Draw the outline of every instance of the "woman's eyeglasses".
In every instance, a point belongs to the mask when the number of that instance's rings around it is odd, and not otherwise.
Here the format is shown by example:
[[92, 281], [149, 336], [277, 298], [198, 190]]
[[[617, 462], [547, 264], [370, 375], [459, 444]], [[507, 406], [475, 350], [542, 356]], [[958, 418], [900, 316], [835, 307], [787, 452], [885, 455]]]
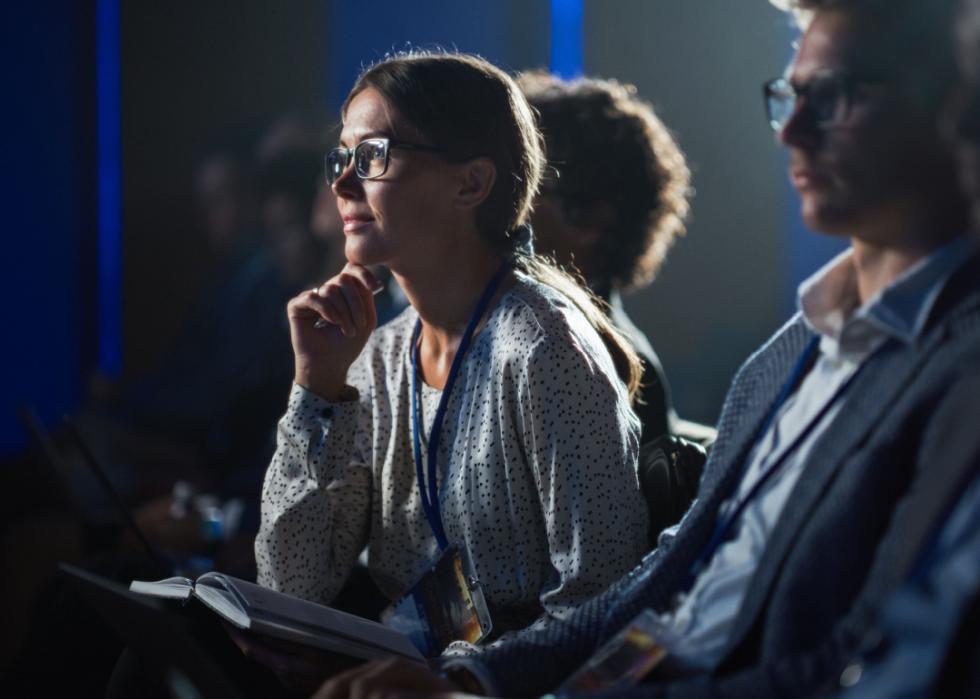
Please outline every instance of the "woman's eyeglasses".
[[354, 148], [336, 147], [327, 152], [324, 163], [327, 184], [331, 185], [341, 177], [352, 161], [355, 174], [362, 180], [379, 178], [386, 173], [389, 163], [389, 154], [391, 149], [398, 148], [409, 150], [436, 152], [444, 152], [444, 149], [436, 146], [412, 143], [388, 138], [371, 138], [360, 142]]

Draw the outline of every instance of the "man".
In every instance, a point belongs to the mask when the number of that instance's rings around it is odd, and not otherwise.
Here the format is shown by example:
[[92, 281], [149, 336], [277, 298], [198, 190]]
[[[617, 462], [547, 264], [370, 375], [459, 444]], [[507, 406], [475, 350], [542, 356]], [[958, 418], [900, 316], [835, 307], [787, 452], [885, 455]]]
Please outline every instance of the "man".
[[[937, 448], [933, 455], [932, 478], [895, 515], [909, 563], [907, 577], [902, 587], [888, 598], [861, 644], [861, 653], [842, 666], [838, 681], [847, 699], [869, 699], [875, 697], [970, 696], [980, 695], [980, 437], [975, 420], [980, 413], [980, 372], [967, 373], [946, 395], [934, 419]], [[959, 156], [961, 186], [972, 201], [973, 234], [980, 234], [980, 0], [963, 0], [962, 13], [958, 20], [960, 84], [943, 122]]]
[[[800, 287], [801, 312], [742, 366], [728, 395], [695, 505], [636, 570], [565, 620], [499, 643], [470, 656], [444, 659], [443, 667], [455, 684], [502, 696], [526, 696], [554, 691], [640, 614], [667, 655], [641, 688], [620, 690], [650, 696], [806, 696], [823, 688], [868, 626], [873, 602], [899, 583], [898, 546], [882, 547], [897, 504], [929, 469], [917, 470], [921, 454], [930, 448], [933, 410], [963, 361], [980, 347], [980, 263], [966, 235], [968, 205], [955, 186], [955, 165], [939, 136], [935, 117], [955, 72], [948, 30], [954, 0], [800, 0], [794, 3], [806, 31], [786, 78], [766, 86], [770, 120], [790, 154], [790, 176], [800, 194], [804, 221], [814, 230], [851, 237], [852, 247]], [[453, 687], [401, 667], [371, 666], [324, 685], [324, 697], [389, 687], [437, 690]]]

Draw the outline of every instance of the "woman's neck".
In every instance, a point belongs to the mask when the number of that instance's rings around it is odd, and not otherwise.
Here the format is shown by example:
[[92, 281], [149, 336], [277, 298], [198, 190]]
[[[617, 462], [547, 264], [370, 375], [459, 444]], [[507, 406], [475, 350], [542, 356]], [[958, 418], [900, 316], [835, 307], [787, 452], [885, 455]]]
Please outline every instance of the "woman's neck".
[[[425, 265], [413, 270], [391, 269], [392, 273], [418, 314], [422, 325], [419, 358], [419, 367], [423, 380], [430, 386], [442, 389], [463, 335], [481, 296], [502, 263], [504, 258], [485, 249], [440, 259], [430, 258]], [[505, 282], [494, 298], [506, 287]]]

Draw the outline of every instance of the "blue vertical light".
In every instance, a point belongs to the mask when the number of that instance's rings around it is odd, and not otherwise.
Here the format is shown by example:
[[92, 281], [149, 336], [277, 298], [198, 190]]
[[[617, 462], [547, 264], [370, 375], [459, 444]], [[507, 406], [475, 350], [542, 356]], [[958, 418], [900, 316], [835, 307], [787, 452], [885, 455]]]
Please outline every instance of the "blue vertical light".
[[582, 76], [583, 70], [583, 0], [551, 0], [551, 46], [550, 69], [552, 73], [566, 79]]
[[96, 51], [98, 206], [98, 360], [100, 370], [107, 375], [118, 376], [122, 370], [121, 315], [122, 269], [121, 113], [119, 0], [97, 0], [96, 15]]

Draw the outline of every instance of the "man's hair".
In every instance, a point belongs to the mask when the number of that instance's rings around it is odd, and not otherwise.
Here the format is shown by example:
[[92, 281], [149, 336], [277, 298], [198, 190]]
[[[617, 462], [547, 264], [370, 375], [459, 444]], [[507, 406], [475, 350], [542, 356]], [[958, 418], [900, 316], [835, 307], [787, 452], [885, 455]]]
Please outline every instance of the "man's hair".
[[537, 112], [549, 165], [545, 179], [545, 191], [558, 197], [566, 214], [572, 217], [591, 206], [609, 204], [616, 217], [598, 242], [597, 260], [602, 279], [619, 288], [635, 288], [651, 282], [675, 239], [685, 232], [684, 221], [687, 216], [690, 174], [676, 141], [648, 104], [637, 96], [635, 87], [610, 80], [584, 78], [568, 81], [537, 71], [518, 76], [518, 83]]
[[980, 57], [980, 0], [963, 0], [956, 26], [957, 32], [959, 59], [961, 73], [975, 83], [980, 76], [980, 65], [978, 61]]
[[900, 65], [903, 79], [908, 83], [915, 82], [914, 88], [921, 94], [930, 108], [936, 107], [956, 78], [956, 54], [953, 31], [961, 0], [770, 0], [771, 4], [794, 15], [799, 26], [805, 30], [817, 12], [837, 10], [852, 11], [859, 14], [874, 27], [874, 52], [867, 57], [885, 70]]

